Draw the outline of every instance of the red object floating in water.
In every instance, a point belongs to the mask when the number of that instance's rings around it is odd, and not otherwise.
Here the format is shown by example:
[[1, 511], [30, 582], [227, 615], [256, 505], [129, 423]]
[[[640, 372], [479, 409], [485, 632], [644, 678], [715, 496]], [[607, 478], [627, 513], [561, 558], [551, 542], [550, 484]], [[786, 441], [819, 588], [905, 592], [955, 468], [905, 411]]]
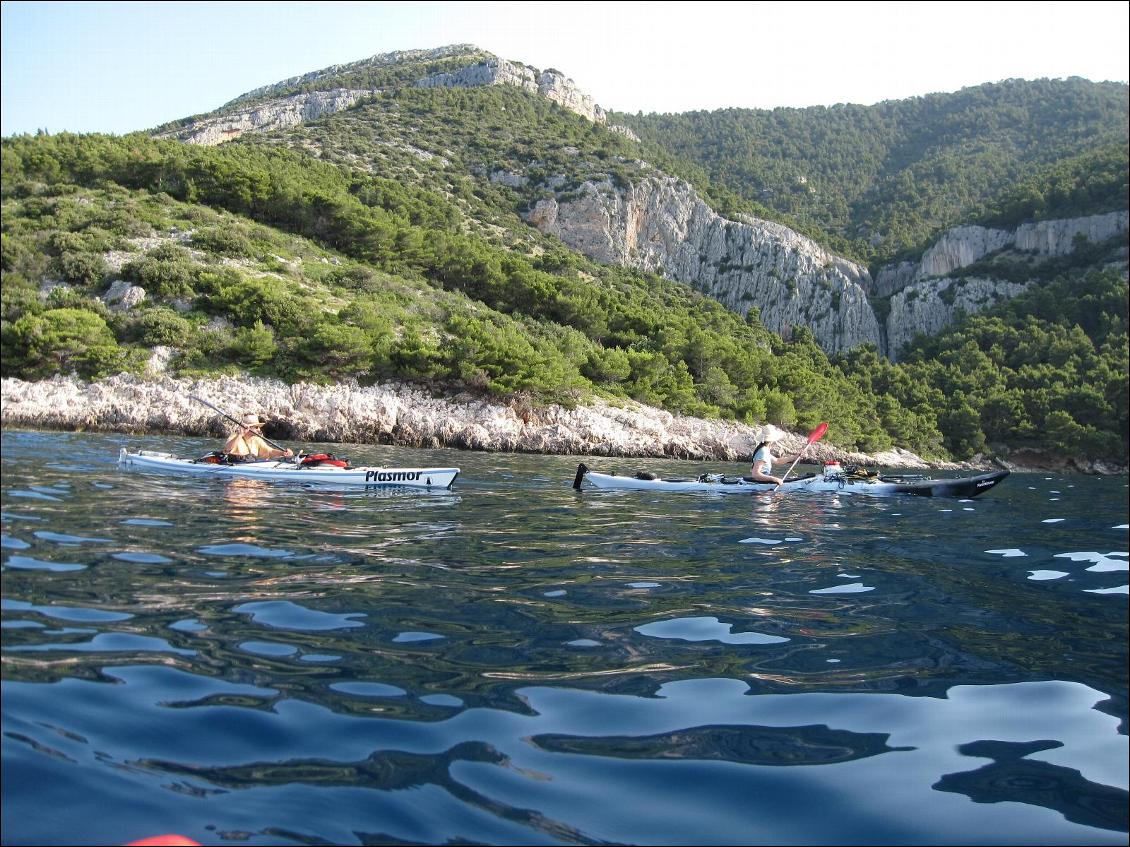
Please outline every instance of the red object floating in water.
[[129, 842], [125, 847], [202, 847], [199, 843], [187, 837], [175, 834], [163, 834]]

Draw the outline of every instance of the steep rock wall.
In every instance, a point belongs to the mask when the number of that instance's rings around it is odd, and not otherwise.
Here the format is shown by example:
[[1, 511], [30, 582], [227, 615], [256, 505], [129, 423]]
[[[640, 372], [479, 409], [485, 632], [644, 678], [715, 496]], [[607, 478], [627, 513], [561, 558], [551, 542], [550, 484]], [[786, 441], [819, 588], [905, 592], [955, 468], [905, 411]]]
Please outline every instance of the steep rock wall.
[[958, 313], [975, 314], [1026, 291], [1030, 285], [986, 278], [955, 278], [950, 275], [994, 253], [1013, 251], [1030, 257], [1053, 258], [1072, 254], [1079, 236], [1089, 243], [1099, 243], [1127, 233], [1129, 212], [1114, 212], [1101, 215], [1027, 223], [1013, 230], [992, 229], [976, 226], [957, 227], [948, 231], [915, 263], [902, 263], [884, 268], [877, 275], [874, 292], [877, 296], [890, 297], [890, 308], [886, 323], [886, 355], [896, 362], [904, 346], [918, 334], [935, 335], [952, 322]]
[[[1011, 231], [969, 225], [949, 230], [917, 261], [883, 267], [874, 281], [865, 268], [828, 252], [811, 240], [782, 225], [749, 217], [734, 222], [717, 215], [685, 181], [658, 173], [624, 189], [607, 182], [588, 182], [570, 193], [538, 201], [527, 217], [531, 224], [596, 261], [652, 271], [683, 282], [743, 315], [756, 306], [766, 327], [785, 335], [793, 325], [808, 325], [822, 349], [832, 354], [870, 342], [894, 360], [903, 346], [918, 334], [934, 335], [951, 323], [960, 310], [971, 315], [1026, 290], [1028, 285], [989, 279], [956, 280], [947, 275], [995, 253], [1009, 249], [1045, 259], [1073, 253], [1078, 236], [1095, 244], [1127, 232], [1128, 212], [1025, 224]], [[890, 297], [890, 311], [881, 322], [867, 296]]]
[[1051, 220], [1023, 224], [1014, 230], [993, 229], [977, 226], [964, 226], [951, 229], [926, 251], [918, 262], [905, 262], [888, 266], [880, 270], [875, 279], [874, 294], [885, 298], [921, 280], [945, 277], [954, 271], [972, 264], [995, 252], [1011, 249], [1043, 258], [1052, 258], [1068, 255], [1075, 251], [1075, 238], [1082, 236], [1088, 243], [1100, 243], [1127, 232], [1130, 212], [1121, 211], [1086, 217]]
[[597, 123], [606, 123], [606, 113], [590, 96], [580, 91], [572, 80], [555, 70], [539, 71], [531, 67], [506, 61], [494, 56], [454, 72], [430, 75], [416, 82], [416, 87], [472, 87], [494, 85], [511, 85], [548, 99]]
[[351, 107], [362, 98], [378, 92], [374, 91], [350, 89], [335, 89], [295, 95], [259, 104], [250, 108], [198, 120], [178, 129], [156, 134], [157, 138], [170, 138], [193, 144], [213, 146], [235, 139], [247, 132], [281, 129], [307, 122]]
[[657, 272], [686, 283], [744, 316], [754, 305], [760, 309], [763, 324], [785, 334], [795, 324], [810, 326], [822, 346], [831, 353], [867, 343], [882, 347], [881, 329], [865, 295], [871, 282], [867, 269], [829, 253], [811, 240], [779, 224], [751, 218], [740, 222], [725, 219], [713, 211], [687, 183], [670, 176], [647, 177], [625, 191], [609, 183], [585, 183], [571, 199], [538, 201], [528, 218], [541, 231], [558, 236], [565, 244], [598, 261]]
[[954, 321], [959, 311], [968, 314], [975, 314], [1002, 300], [1017, 296], [1028, 289], [1029, 285], [979, 278], [959, 279], [944, 278], [912, 283], [892, 296], [887, 324], [887, 357], [897, 362], [903, 347], [919, 334], [930, 336], [937, 334]]

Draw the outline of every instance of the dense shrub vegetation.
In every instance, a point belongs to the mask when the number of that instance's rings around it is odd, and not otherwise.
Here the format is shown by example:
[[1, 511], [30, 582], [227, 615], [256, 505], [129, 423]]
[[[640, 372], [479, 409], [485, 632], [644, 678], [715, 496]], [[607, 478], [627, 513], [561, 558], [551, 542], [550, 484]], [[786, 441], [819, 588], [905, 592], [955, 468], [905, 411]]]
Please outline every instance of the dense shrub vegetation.
[[[789, 344], [682, 286], [650, 275], [594, 265], [563, 251], [530, 259], [463, 232], [461, 214], [445, 197], [358, 171], [349, 172], [289, 150], [237, 145], [205, 149], [133, 137], [58, 136], [7, 140], [4, 145], [4, 373], [37, 376], [49, 369], [51, 359], [28, 342], [30, 322], [65, 318], [38, 297], [32, 279], [42, 278], [63, 241], [84, 245], [92, 257], [104, 246], [130, 254], [119, 275], [144, 287], [151, 298], [140, 309], [110, 314], [98, 299], [112, 276], [68, 281], [67, 297], [81, 300], [98, 322], [69, 329], [94, 341], [101, 357], [73, 368], [85, 376], [112, 371], [128, 361], [139, 367], [137, 348], [163, 343], [179, 350], [173, 366], [184, 372], [238, 368], [291, 380], [400, 377], [503, 393], [522, 391], [568, 403], [596, 390], [698, 415], [717, 415], [803, 427], [834, 417], [842, 443], [876, 448], [890, 445], [870, 397], [850, 383], [803, 332]], [[142, 236], [165, 235], [151, 250], [134, 244], [141, 222]], [[51, 346], [59, 369], [71, 363], [65, 345]], [[125, 233], [111, 228], [119, 216], [132, 222]]]
[[[1126, 152], [1105, 132], [1090, 140], [1112, 107], [1101, 90], [1077, 127], [1078, 143], [1034, 163], [997, 153], [946, 160], [942, 140], [908, 139], [900, 127], [947, 110], [928, 97], [904, 115], [893, 105], [842, 108], [821, 132], [809, 109], [760, 123], [747, 115], [632, 120], [646, 142], [641, 145], [528, 94], [508, 88], [433, 90], [395, 89], [313, 125], [205, 148], [135, 136], [26, 136], [3, 141], [3, 299], [0, 332], [4, 374], [36, 379], [61, 371], [93, 377], [122, 370], [141, 371], [155, 347], [168, 348], [175, 373], [247, 372], [295, 381], [410, 379], [434, 386], [573, 403], [593, 395], [631, 398], [679, 412], [806, 428], [828, 419], [838, 445], [872, 451], [898, 445], [926, 455], [968, 457], [1000, 443], [1126, 460], [1127, 294], [1123, 273], [1067, 262], [1038, 272], [998, 261], [993, 273], [1035, 279], [1029, 294], [915, 345], [895, 365], [865, 347], [830, 362], [804, 326], [786, 341], [716, 303], [658, 276], [596, 265], [522, 223], [520, 213], [546, 192], [567, 192], [587, 179], [628, 185], [656, 164], [692, 179], [718, 205], [779, 211], [875, 257], [920, 243], [946, 222], [976, 213], [998, 223], [1109, 207], [1120, 179], [1125, 208]], [[812, 154], [823, 206], [802, 192], [791, 206], [750, 190], [740, 175], [791, 180], [790, 162]], [[1000, 106], [987, 89], [978, 103], [947, 107], [953, 133], [972, 120], [970, 149], [986, 147], [979, 121]], [[733, 167], [693, 151], [696, 131], [733, 135]], [[106, 288], [117, 279], [145, 288], [146, 300], [128, 311], [105, 305]], [[967, 160], [984, 169], [957, 186], [948, 177]], [[878, 250], [857, 230], [885, 231]], [[895, 231], [888, 206], [908, 212]], [[913, 193], [896, 173], [917, 174]], [[1011, 130], [1026, 117], [997, 117]], [[877, 126], [888, 141], [863, 140]], [[833, 140], [858, 123], [846, 141]]]
[[[872, 348], [858, 349], [837, 359], [839, 366], [872, 393], [893, 399], [892, 414], [899, 415], [899, 408], [935, 411], [946, 449], [955, 456], [972, 456], [992, 443], [1034, 447], [1073, 455], [1126, 459], [1129, 403], [1128, 391], [1127, 281], [1121, 272], [1106, 270], [1068, 274], [979, 315], [964, 318], [943, 334], [916, 342], [897, 366], [878, 356]], [[885, 419], [885, 426], [898, 438], [898, 421]]]
[[1066, 80], [1009, 81], [869, 106], [850, 105], [774, 110], [727, 109], [680, 114], [614, 115], [614, 119], [633, 127], [649, 151], [658, 147], [702, 168], [712, 184], [740, 200], [755, 203], [848, 256], [875, 265], [925, 249], [940, 230], [972, 220], [1010, 227], [1026, 220], [1076, 216], [1127, 208], [1128, 86], [1120, 83], [1095, 83], [1075, 78]]

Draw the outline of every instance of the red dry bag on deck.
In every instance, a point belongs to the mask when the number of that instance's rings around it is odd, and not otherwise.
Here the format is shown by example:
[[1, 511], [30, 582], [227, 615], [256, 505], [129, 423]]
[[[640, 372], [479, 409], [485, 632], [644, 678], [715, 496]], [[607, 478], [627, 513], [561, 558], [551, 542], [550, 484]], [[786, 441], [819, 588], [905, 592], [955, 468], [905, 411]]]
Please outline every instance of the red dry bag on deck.
[[311, 468], [326, 465], [347, 468], [349, 467], [349, 461], [345, 458], [339, 458], [331, 453], [320, 453], [303, 457], [300, 466], [303, 468]]

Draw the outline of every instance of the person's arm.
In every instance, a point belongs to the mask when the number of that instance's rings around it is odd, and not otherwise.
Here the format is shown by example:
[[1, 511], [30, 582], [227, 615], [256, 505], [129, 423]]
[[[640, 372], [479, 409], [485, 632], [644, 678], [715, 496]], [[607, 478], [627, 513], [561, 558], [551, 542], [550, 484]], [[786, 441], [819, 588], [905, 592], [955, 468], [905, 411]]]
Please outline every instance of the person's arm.
[[284, 450], [280, 450], [273, 448], [260, 436], [256, 435], [254, 438], [254, 455], [259, 458], [288, 458], [293, 456], [293, 452], [288, 448]]

